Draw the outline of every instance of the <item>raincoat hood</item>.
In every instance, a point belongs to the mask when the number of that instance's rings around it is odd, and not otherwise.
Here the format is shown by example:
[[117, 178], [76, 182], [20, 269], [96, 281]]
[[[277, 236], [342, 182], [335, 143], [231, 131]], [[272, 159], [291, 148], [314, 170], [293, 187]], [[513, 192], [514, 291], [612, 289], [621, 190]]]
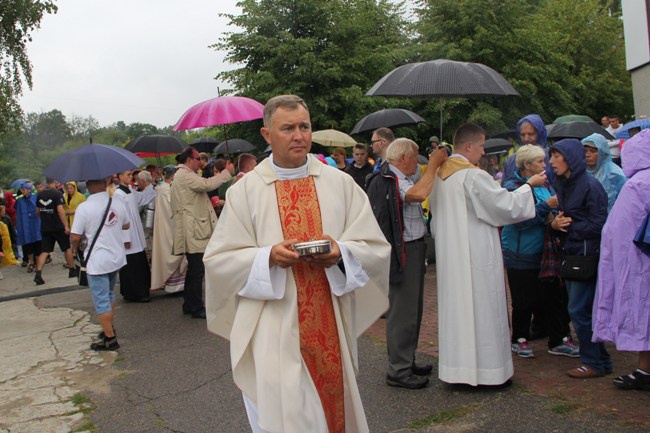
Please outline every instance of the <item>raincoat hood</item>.
[[650, 129], [645, 129], [638, 133], [628, 140], [626, 140], [621, 153], [624, 174], [629, 178], [633, 176], [638, 172], [650, 168]]
[[586, 170], [586, 164], [584, 147], [579, 140], [571, 138], [572, 139], [563, 139], [553, 144], [551, 151], [557, 151], [563, 156], [569, 167], [571, 174], [569, 179], [577, 177], [583, 174]]
[[600, 134], [594, 133], [585, 138], [581, 141], [583, 146], [587, 143], [591, 143], [595, 144], [598, 151], [598, 160], [596, 166], [593, 170], [587, 168], [587, 172], [594, 174], [599, 172], [602, 168], [607, 166], [606, 162], [611, 162], [612, 160], [611, 154], [607, 140]]
[[515, 130], [518, 142], [521, 143], [520, 130], [521, 125], [525, 123], [530, 123], [534, 127], [537, 132], [537, 144], [542, 147], [546, 149], [547, 147], [547, 133], [545, 125], [542, 119], [539, 115], [535, 114], [529, 114], [521, 119], [517, 122]]

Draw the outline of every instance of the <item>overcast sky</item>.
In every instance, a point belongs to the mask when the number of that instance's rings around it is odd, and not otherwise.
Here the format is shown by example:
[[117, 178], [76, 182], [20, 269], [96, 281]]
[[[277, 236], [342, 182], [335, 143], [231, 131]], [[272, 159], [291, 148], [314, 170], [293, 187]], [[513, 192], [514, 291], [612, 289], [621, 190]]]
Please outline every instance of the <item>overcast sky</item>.
[[226, 18], [219, 17], [219, 13], [240, 13], [240, 9], [235, 6], [236, 0], [57, 0], [58, 14], [44, 16], [40, 29], [33, 33], [33, 41], [28, 44], [28, 54], [33, 66], [33, 88], [31, 92], [25, 87], [21, 105], [26, 112], [45, 112], [59, 108], [67, 118], [73, 115], [85, 117], [92, 115], [103, 127], [121, 120], [127, 123], [142, 122], [162, 127], [174, 124], [189, 107], [199, 102], [217, 96], [217, 87], [226, 87], [213, 78], [222, 70], [234, 69], [233, 65], [223, 63], [224, 53], [207, 47], [217, 42], [222, 32], [229, 30]]
[[241, 14], [241, 10], [236, 5], [237, 0], [57, 0], [58, 14], [45, 16], [41, 23], [41, 28], [33, 33], [33, 41], [28, 44], [28, 54], [32, 63], [33, 90], [29, 91], [25, 85], [21, 104], [25, 112], [47, 112], [58, 108], [68, 118], [74, 115], [84, 117], [93, 116], [104, 127], [119, 121], [148, 123], [161, 127], [175, 124], [186, 110], [197, 103], [217, 96], [217, 87], [223, 89], [229, 86], [213, 79], [220, 71], [235, 69], [235, 65], [224, 63], [225, 52], [217, 52], [208, 46], [218, 42], [223, 32], [234, 30], [219, 13]]

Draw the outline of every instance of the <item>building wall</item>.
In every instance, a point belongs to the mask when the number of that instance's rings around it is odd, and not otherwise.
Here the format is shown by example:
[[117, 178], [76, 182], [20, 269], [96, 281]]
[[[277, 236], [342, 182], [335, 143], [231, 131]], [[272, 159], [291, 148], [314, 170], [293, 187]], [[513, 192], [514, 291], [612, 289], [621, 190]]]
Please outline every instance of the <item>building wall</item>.
[[633, 93], [635, 114], [636, 118], [642, 116], [646, 116], [650, 117], [650, 64], [647, 64], [632, 71], [631, 76]]

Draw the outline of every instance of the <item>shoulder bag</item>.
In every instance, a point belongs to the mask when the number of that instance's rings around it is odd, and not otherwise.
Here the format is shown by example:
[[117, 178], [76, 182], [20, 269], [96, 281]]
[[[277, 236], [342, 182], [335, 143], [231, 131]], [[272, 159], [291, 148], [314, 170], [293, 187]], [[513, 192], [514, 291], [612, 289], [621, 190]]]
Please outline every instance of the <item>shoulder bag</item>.
[[599, 257], [598, 255], [594, 256], [586, 256], [586, 239], [584, 242], [584, 256], [575, 255], [565, 256], [561, 264], [560, 273], [561, 277], [566, 280], [588, 281], [593, 279], [596, 277], [598, 265]]

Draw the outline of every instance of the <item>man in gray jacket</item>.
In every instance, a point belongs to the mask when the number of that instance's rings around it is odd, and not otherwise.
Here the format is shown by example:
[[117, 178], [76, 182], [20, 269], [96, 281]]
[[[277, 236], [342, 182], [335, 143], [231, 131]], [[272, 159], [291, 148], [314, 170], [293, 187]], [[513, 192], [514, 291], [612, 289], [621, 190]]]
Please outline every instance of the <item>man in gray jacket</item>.
[[175, 158], [179, 164], [171, 191], [171, 200], [173, 231], [173, 255], [186, 255], [188, 263], [185, 281], [183, 313], [189, 314], [194, 318], [206, 318], [202, 292], [204, 275], [203, 254], [217, 222], [217, 216], [210, 202], [207, 192], [215, 189], [230, 179], [234, 171], [233, 163], [228, 162], [225, 170], [210, 178], [203, 178], [196, 173], [200, 166], [200, 156], [196, 149], [188, 147]]

